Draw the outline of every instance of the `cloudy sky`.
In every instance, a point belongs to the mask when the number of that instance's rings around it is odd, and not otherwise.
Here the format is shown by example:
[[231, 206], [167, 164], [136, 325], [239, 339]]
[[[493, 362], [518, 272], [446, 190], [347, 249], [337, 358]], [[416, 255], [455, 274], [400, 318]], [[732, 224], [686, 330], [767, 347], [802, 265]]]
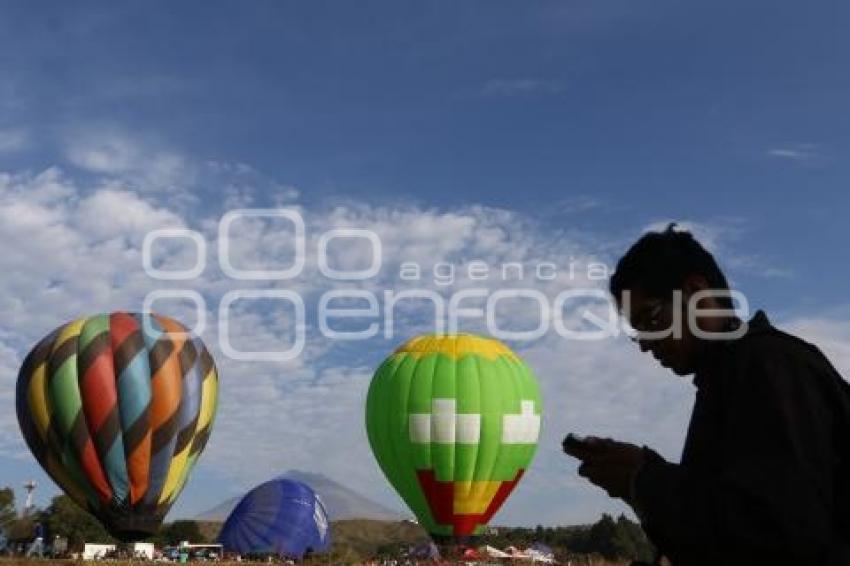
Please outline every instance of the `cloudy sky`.
[[[173, 2], [79, 3], [65, 7], [6, 1], [0, 10], [0, 401], [0, 485], [39, 479], [39, 504], [56, 493], [23, 445], [12, 410], [17, 369], [28, 349], [55, 326], [84, 313], [139, 309], [151, 291], [189, 289], [201, 295], [207, 323], [204, 335], [218, 362], [223, 387], [219, 418], [207, 450], [172, 517], [190, 516], [289, 468], [320, 472], [392, 507], [402, 507], [371, 458], [363, 425], [363, 404], [372, 370], [399, 342], [434, 325], [426, 304], [410, 303], [396, 314], [392, 333], [356, 343], [323, 338], [315, 315], [323, 292], [349, 289], [374, 292], [382, 315], [384, 291], [433, 290], [446, 297], [471, 288], [536, 290], [550, 301], [566, 288], [604, 288], [605, 282], [587, 276], [588, 264], [611, 265], [639, 233], [675, 219], [693, 230], [717, 256], [736, 287], [778, 324], [820, 344], [845, 374], [850, 373], [850, 314], [844, 234], [850, 203], [850, 136], [847, 3], [829, 2], [806, 5], [782, 1], [692, 3], [613, 1], [545, 2]], [[495, 522], [521, 524], [580, 522], [623, 508], [577, 478], [574, 463], [559, 454], [559, 439], [568, 431], [601, 434], [651, 445], [673, 460], [679, 455], [694, 393], [689, 381], [666, 374], [622, 337], [592, 342], [568, 341], [552, 330], [539, 338], [511, 343], [537, 372], [545, 399], [544, 431], [535, 465]], [[242, 208], [285, 208], [305, 219], [305, 268], [288, 281], [236, 281], [220, 269], [219, 225], [226, 212]], [[226, 293], [241, 289], [290, 290], [305, 299], [305, 346], [293, 361], [234, 361], [222, 353], [219, 308]], [[321, 236], [336, 227], [372, 230], [382, 242], [381, 270], [367, 281], [330, 281], [319, 270]], [[195, 230], [206, 242], [205, 270], [190, 282], [156, 280], [143, 270], [143, 242], [152, 229]], [[292, 264], [292, 229], [286, 221], [243, 219], [232, 224], [230, 254], [239, 269], [282, 269]], [[297, 327], [286, 303], [242, 301], [230, 313], [230, 340], [236, 349], [286, 349]], [[164, 270], [188, 269], [198, 255], [186, 240], [160, 240], [150, 249], [155, 266]], [[328, 247], [328, 264], [338, 269], [365, 270], [373, 257], [362, 240], [337, 241]], [[504, 263], [558, 266], [556, 278], [504, 281], [498, 273]], [[499, 319], [519, 331], [537, 325], [533, 303], [507, 301]], [[163, 300], [155, 308], [191, 322], [197, 317], [187, 301]], [[464, 271], [476, 260], [492, 267], [488, 280], [471, 280]], [[433, 266], [444, 262], [457, 272], [448, 286], [434, 277]], [[406, 261], [423, 267], [420, 281], [404, 280], [398, 271]], [[460, 326], [481, 331], [483, 321], [472, 317]], [[347, 321], [351, 328], [368, 327], [366, 319]]]

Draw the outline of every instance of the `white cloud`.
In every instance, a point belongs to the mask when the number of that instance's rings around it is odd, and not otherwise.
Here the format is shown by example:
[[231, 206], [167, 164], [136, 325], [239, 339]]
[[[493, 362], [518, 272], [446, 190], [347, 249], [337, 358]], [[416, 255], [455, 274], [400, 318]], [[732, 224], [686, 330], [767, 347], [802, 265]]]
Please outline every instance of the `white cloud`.
[[548, 95], [559, 94], [565, 90], [564, 85], [559, 81], [548, 79], [528, 77], [519, 77], [515, 78], [497, 78], [489, 80], [481, 87], [481, 93], [487, 96], [493, 96], [510, 97], [530, 95]]
[[767, 149], [766, 153], [769, 157], [802, 163], [811, 161], [821, 157], [819, 149], [817, 145], [812, 143], [796, 143]]
[[31, 144], [31, 137], [30, 132], [24, 129], [0, 129], [0, 153], [17, 152], [29, 148]]
[[670, 219], [652, 221], [644, 228], [642, 232], [657, 231], [663, 231], [672, 223], [676, 223], [676, 230], [691, 232], [698, 241], [710, 252], [715, 253], [721, 248], [722, 242], [736, 239], [743, 228], [742, 223], [739, 219], [724, 220], [709, 222], [702, 222], [685, 219], [680, 220]]
[[[135, 173], [131, 157], [123, 158], [118, 150], [117, 166], [107, 159], [101, 167], [114, 179], [85, 188], [54, 167], [39, 174], [0, 174], [0, 240], [5, 243], [0, 259], [0, 372], [7, 377], [6, 398], [10, 394], [15, 367], [31, 345], [58, 324], [84, 313], [140, 308], [145, 294], [164, 285], [147, 277], [142, 270], [140, 241], [151, 228], [186, 227], [201, 231], [207, 240], [211, 258], [206, 272], [189, 286], [207, 297], [207, 317], [214, 323], [220, 297], [236, 287], [288, 288], [303, 293], [309, 309], [320, 292], [341, 286], [380, 291], [418, 286], [448, 294], [471, 286], [504, 287], [498, 265], [516, 261], [527, 267], [527, 277], [516, 286], [538, 289], [551, 299], [560, 290], [581, 286], [600, 288], [605, 283], [588, 279], [586, 264], [599, 259], [593, 247], [541, 229], [533, 220], [511, 211], [473, 205], [449, 212], [412, 206], [345, 205], [329, 209], [296, 207], [296, 190], [263, 178], [245, 165], [219, 163], [198, 168], [220, 184], [205, 184], [206, 189], [220, 188], [240, 205], [260, 205], [258, 191], [274, 186], [279, 201], [302, 212], [308, 229], [307, 260], [303, 275], [294, 281], [266, 284], [229, 281], [215, 266], [218, 212], [191, 216], [166, 204], [170, 196], [154, 187], [145, 193], [127, 190]], [[221, 355], [217, 325], [210, 324], [204, 338], [219, 363], [222, 390], [219, 418], [201, 468], [225, 478], [233, 492], [290, 468], [317, 470], [385, 503], [401, 505], [376, 466], [366, 442], [363, 420], [364, 401], [372, 366], [408, 335], [426, 329], [429, 311], [418, 305], [398, 321], [395, 338], [351, 345], [320, 339], [313, 320], [308, 321], [308, 342], [304, 354], [292, 362], [277, 364], [236, 362]], [[506, 523], [567, 523], [594, 519], [599, 512], [623, 509], [576, 477], [574, 462], [560, 454], [560, 438], [569, 431], [607, 435], [653, 446], [672, 459], [678, 458], [694, 393], [688, 382], [665, 374], [626, 341], [568, 342], [552, 332], [534, 343], [515, 345], [539, 376], [545, 397], [544, 431], [536, 464], [496, 521]], [[328, 281], [317, 272], [316, 251], [319, 237], [325, 230], [342, 227], [368, 229], [381, 235], [384, 269], [376, 279], [354, 284]], [[246, 346], [269, 349], [282, 346], [292, 325], [291, 319], [271, 308], [253, 308], [234, 311], [232, 333]], [[285, 259], [285, 238], [273, 224], [246, 222], [234, 236], [233, 248], [251, 265], [271, 267]], [[794, 323], [806, 334], [814, 336], [848, 368], [850, 326], [830, 326], [816, 319]], [[354, 268], [369, 262], [368, 249], [344, 245], [331, 252], [332, 265]], [[0, 451], [12, 456], [24, 451], [13, 418], [0, 419]], [[167, 246], [157, 251], [162, 268], [173, 269], [192, 264], [194, 250]], [[446, 287], [437, 285], [428, 270], [438, 261], [452, 262], [458, 271], [455, 283]], [[476, 259], [496, 267], [490, 279], [483, 283], [471, 280], [463, 268]], [[425, 270], [421, 282], [403, 283], [397, 276], [401, 262], [418, 262]], [[721, 230], [710, 224], [688, 223], [712, 245], [727, 246]], [[557, 266], [558, 276], [549, 282], [534, 279], [534, 265], [549, 261]], [[524, 324], [535, 321], [532, 309], [513, 304], [506, 319]], [[188, 322], [194, 316], [183, 306], [162, 304], [162, 309]]]
[[92, 173], [104, 175], [108, 178], [121, 178], [123, 182], [139, 190], [172, 191], [177, 188], [183, 188], [194, 181], [196, 173], [189, 165], [188, 161], [179, 153], [156, 148], [140, 139], [119, 131], [108, 129], [81, 129], [68, 132], [66, 146], [66, 157], [70, 163], [79, 168]]
[[135, 193], [124, 191], [95, 190], [87, 195], [57, 169], [53, 168], [36, 175], [25, 174], [0, 176], [0, 239], [5, 243], [0, 258], [0, 269], [4, 274], [0, 299], [0, 318], [5, 326], [12, 328], [20, 341], [30, 343], [56, 326], [82, 313], [114, 310], [118, 308], [138, 308], [151, 283], [141, 269], [140, 245], [146, 230], [163, 227], [180, 227], [183, 221], [160, 205], [144, 201]]
[[597, 210], [607, 207], [608, 203], [596, 197], [587, 195], [580, 195], [569, 197], [559, 200], [554, 205], [559, 213], [564, 214], [579, 214], [588, 212], [593, 210]]
[[[385, 503], [400, 505], [371, 458], [363, 430], [363, 401], [371, 370], [347, 365], [360, 359], [341, 357], [339, 346], [326, 341], [293, 364], [278, 366], [276, 374], [259, 365], [240, 365], [223, 360], [226, 399], [207, 462], [229, 476], [235, 485], [244, 486], [289, 467], [314, 467], [320, 458], [321, 471]], [[416, 262], [424, 268], [423, 278], [414, 286], [449, 293], [476, 285], [494, 290], [509, 285], [538, 289], [551, 298], [560, 290], [580, 286], [599, 288], [604, 283], [587, 279], [586, 266], [595, 256], [572, 243], [538, 230], [529, 219], [509, 211], [473, 206], [450, 213], [413, 207], [375, 207], [351, 205], [327, 210], [301, 209], [307, 224], [309, 258], [302, 277], [283, 286], [309, 295], [340, 286], [321, 277], [316, 270], [315, 251], [319, 235], [330, 228], [353, 227], [375, 231], [382, 239], [384, 272], [366, 283], [341, 285], [376, 291], [410, 287], [397, 277], [401, 262]], [[505, 508], [505, 520], [524, 522], [541, 515], [540, 504], [548, 504], [547, 517], [554, 521], [586, 520], [611, 507], [604, 499], [575, 479], [574, 465], [558, 452], [561, 435], [579, 429], [649, 442], [675, 458], [683, 433], [680, 423], [687, 408], [688, 391], [681, 381], [652, 379], [652, 366], [640, 361], [628, 343], [570, 343], [552, 335], [520, 351], [537, 371], [549, 401], [539, 461], [529, 473], [528, 486]], [[247, 221], [235, 234], [233, 248], [246, 256], [252, 265], [279, 265], [281, 243], [286, 241], [271, 224]], [[420, 304], [396, 325], [396, 339], [358, 345], [361, 353], [371, 350], [378, 360], [411, 334], [426, 330], [431, 313]], [[256, 313], [240, 314], [233, 332], [257, 347], [267, 349], [281, 345], [275, 331], [282, 329]], [[370, 263], [369, 250], [356, 246], [332, 249], [331, 264], [350, 269]], [[444, 288], [436, 284], [429, 270], [437, 262], [451, 262], [457, 270], [455, 283]], [[504, 319], [527, 326], [537, 322], [534, 310], [517, 303], [503, 313]], [[502, 282], [499, 266], [504, 262], [518, 262], [527, 268], [524, 281]], [[486, 283], [471, 281], [465, 268], [474, 259], [495, 267]], [[248, 470], [228, 456], [238, 449], [246, 435], [251, 435], [252, 466]], [[551, 281], [535, 280], [534, 267], [543, 260], [557, 265], [558, 277]], [[471, 321], [465, 329], [483, 331], [482, 321]], [[571, 262], [578, 266], [573, 275], [567, 269]], [[320, 340], [313, 328], [309, 341]], [[551, 501], [560, 499], [566, 504], [551, 506]], [[575, 316], [573, 308], [565, 316]]]
[[120, 237], [131, 238], [135, 242], [141, 241], [148, 232], [162, 227], [184, 228], [183, 220], [175, 214], [163, 208], [158, 208], [143, 200], [131, 191], [105, 188], [98, 190], [80, 201], [77, 207], [74, 220], [80, 229], [98, 238], [107, 238]]
[[725, 267], [729, 268], [741, 273], [746, 273], [759, 276], [763, 278], [784, 279], [790, 279], [795, 276], [795, 272], [790, 268], [773, 265], [763, 258], [755, 254], [736, 253], [725, 256]]
[[[1, 175], [0, 237], [10, 245], [0, 258], [0, 269], [10, 275], [1, 282], [0, 319], [17, 356], [22, 356], [33, 343], [58, 324], [84, 313], [139, 308], [145, 293], [161, 285], [146, 277], [141, 268], [140, 241], [149, 229], [186, 226], [203, 232], [214, 255], [217, 241], [217, 217], [191, 219], [164, 206], [165, 196], [158, 192], [139, 193], [119, 188], [127, 184], [120, 175], [109, 185], [84, 190], [55, 168], [38, 175]], [[220, 354], [217, 327], [212, 324], [204, 337], [221, 367], [222, 393], [219, 422], [202, 465], [228, 477], [233, 486], [245, 487], [289, 467], [317, 469], [385, 502], [397, 502], [370, 455], [363, 427], [363, 402], [371, 371], [336, 350], [340, 345], [318, 340], [313, 326], [305, 353], [292, 363], [273, 365], [230, 361]], [[546, 235], [535, 232], [532, 223], [514, 212], [475, 206], [453, 212], [406, 207], [343, 206], [328, 210], [302, 210], [308, 226], [308, 264], [301, 279], [283, 285], [310, 296], [339, 284], [322, 279], [316, 268], [316, 245], [321, 233], [335, 227], [367, 228], [382, 236], [385, 272], [361, 287], [377, 291], [398, 286], [398, 267], [402, 261], [416, 261], [426, 269], [438, 261], [453, 261], [461, 268], [455, 283], [444, 291], [426, 274], [418, 285], [448, 293], [474, 284], [461, 269], [474, 258], [493, 264], [513, 260], [533, 266], [536, 261], [551, 260], [564, 269], [575, 246], [563, 241], [563, 251]], [[252, 348], [273, 349], [280, 346], [292, 321], [273, 312], [250, 310], [234, 312], [232, 333]], [[276, 265], [284, 239], [269, 226], [247, 224], [234, 236], [234, 246], [259, 266]], [[237, 285], [223, 278], [212, 262], [204, 276], [190, 285], [208, 298], [207, 316], [214, 322], [219, 298]], [[364, 252], [352, 253], [353, 247], [341, 246], [330, 257], [337, 267], [352, 266], [369, 261]], [[414, 329], [403, 326], [391, 342], [378, 340], [367, 346], [378, 360]], [[192, 264], [187, 251], [165, 248], [165, 266]], [[160, 307], [185, 320], [193, 317], [171, 304]], [[1, 425], [6, 438], [17, 438], [12, 421]], [[572, 284], [563, 272], [558, 280], [546, 283], [551, 288]], [[497, 272], [489, 287], [502, 286]], [[538, 354], [547, 363], [564, 367], [563, 361], [550, 361]], [[535, 286], [533, 278], [521, 285]], [[528, 315], [518, 310], [517, 320]]]
[[[364, 427], [363, 408], [371, 372], [364, 368], [337, 368], [321, 372], [286, 365], [262, 369], [253, 364], [237, 372], [227, 372], [231, 364], [226, 362], [222, 371], [222, 398], [227, 401], [222, 403], [214, 437], [206, 457], [210, 465], [243, 487], [248, 487], [288, 469], [300, 469], [318, 471], [358, 489], [371, 493], [380, 492], [374, 488], [381, 480], [380, 473], [370, 455]], [[252, 463], [249, 467], [244, 464], [247, 459]]]
[[845, 379], [850, 379], [850, 321], [829, 317], [798, 317], [785, 321], [777, 323], [779, 327], [795, 334], [819, 347]]
[[792, 278], [795, 272], [786, 266], [776, 265], [755, 252], [742, 252], [738, 243], [754, 229], [744, 219], [736, 217], [726, 217], [702, 221], [667, 219], [654, 221], [645, 226], [642, 232], [665, 230], [670, 223], [675, 222], [677, 230], [688, 231], [710, 252], [714, 255], [733, 287], [734, 283], [730, 271], [765, 278]]
[[11, 347], [0, 340], [0, 402], [6, 409], [0, 413], [0, 452], [10, 454], [19, 455], [25, 451], [24, 442], [19, 432], [16, 416], [16, 411], [12, 409], [15, 405], [15, 378], [22, 360], [17, 352]]
[[251, 208], [256, 205], [257, 195], [263, 194], [276, 206], [292, 205], [300, 197], [300, 192], [296, 187], [279, 183], [258, 171], [250, 165], [239, 162], [234, 163], [211, 160], [204, 163], [200, 170], [198, 181], [198, 186], [203, 187], [209, 185], [220, 187], [223, 210], [231, 210], [243, 208]]

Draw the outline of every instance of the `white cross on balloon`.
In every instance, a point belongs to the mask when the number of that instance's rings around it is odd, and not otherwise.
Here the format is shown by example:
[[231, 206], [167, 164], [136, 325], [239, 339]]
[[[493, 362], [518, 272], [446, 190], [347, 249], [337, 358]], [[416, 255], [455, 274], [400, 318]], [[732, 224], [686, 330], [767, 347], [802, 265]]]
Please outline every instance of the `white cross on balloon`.
[[[481, 426], [481, 414], [457, 414], [455, 399], [433, 399], [431, 414], [410, 414], [409, 419], [410, 441], [417, 444], [478, 444], [480, 440]], [[521, 400], [519, 414], [507, 414], [502, 417], [502, 444], [532, 444], [537, 442], [540, 431], [541, 417], [534, 413], [534, 400]]]

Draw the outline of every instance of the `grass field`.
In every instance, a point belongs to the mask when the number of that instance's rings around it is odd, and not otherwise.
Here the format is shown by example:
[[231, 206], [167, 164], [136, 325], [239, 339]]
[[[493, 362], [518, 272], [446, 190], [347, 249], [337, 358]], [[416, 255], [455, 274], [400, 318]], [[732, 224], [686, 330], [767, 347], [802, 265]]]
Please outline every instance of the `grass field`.
[[[413, 545], [428, 540], [427, 534], [422, 528], [415, 524], [407, 522], [392, 522], [373, 520], [358, 519], [352, 520], [335, 521], [331, 525], [331, 533], [334, 550], [350, 555], [354, 553], [362, 557], [374, 556], [384, 545], [399, 544]], [[210, 541], [215, 540], [221, 527], [221, 523], [211, 522], [200, 522], [199, 527], [205, 539]]]
[[[46, 560], [2, 557], [0, 563], [4, 566], [44, 566], [48, 564], [52, 566], [89, 566], [96, 564], [103, 566], [137, 566], [142, 563], [138, 561], [119, 561], [101, 560], [96, 562], [79, 560]], [[346, 553], [335, 552], [330, 554], [301, 561], [297, 564], [308, 566], [319, 565], [360, 565], [379, 566], [383, 563], [376, 561], [371, 561]], [[599, 557], [572, 557], [567, 561], [560, 561], [559, 564], [574, 566], [627, 566], [629, 561], [608, 561]], [[229, 562], [223, 561], [215, 563], [219, 566], [245, 566], [251, 562]], [[469, 564], [468, 562], [454, 561], [444, 561], [439, 564]], [[494, 561], [486, 564], [513, 564], [508, 561]], [[432, 562], [419, 562], [416, 564], [435, 564]], [[524, 562], [512, 562], [518, 565]], [[257, 562], [256, 564], [265, 564], [265, 562]], [[398, 564], [411, 564], [401, 562]], [[483, 561], [478, 564], [485, 564]]]
[[[330, 553], [319, 555], [298, 563], [308, 565], [335, 565], [358, 564], [380, 565], [388, 563], [374, 559], [379, 556], [391, 556], [401, 554], [401, 550], [428, 541], [428, 535], [419, 525], [408, 522], [394, 522], [371, 520], [345, 520], [331, 523], [333, 545]], [[0, 566], [79, 566], [83, 565], [92, 566], [92, 561], [58, 559], [54, 560], [13, 557], [1, 557]], [[556, 556], [560, 564], [569, 564], [573, 566], [625, 566], [629, 561], [607, 561], [600, 556], [567, 554], [556, 549]], [[215, 541], [222, 523], [212, 522], [202, 522], [197, 524], [205, 541]], [[104, 566], [120, 566], [139, 565], [141, 561], [117, 560], [99, 560], [94, 563]], [[235, 562], [216, 562], [222, 566], [244, 566], [249, 561]], [[490, 564], [510, 564], [510, 561], [494, 561]], [[441, 564], [464, 564], [458, 561], [446, 561]], [[400, 560], [398, 564], [410, 564]]]

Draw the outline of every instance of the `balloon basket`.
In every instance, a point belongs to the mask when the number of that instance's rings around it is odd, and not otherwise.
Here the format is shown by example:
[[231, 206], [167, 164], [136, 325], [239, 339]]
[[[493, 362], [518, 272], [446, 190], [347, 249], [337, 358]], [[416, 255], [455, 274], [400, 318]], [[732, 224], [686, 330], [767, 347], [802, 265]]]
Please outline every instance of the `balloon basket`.
[[111, 536], [124, 543], [139, 542], [148, 539], [157, 533], [162, 523], [162, 518], [158, 516], [132, 515], [127, 515], [117, 510], [110, 512], [112, 510], [108, 510], [99, 517], [102, 522], [110, 527], [109, 530]]
[[470, 548], [477, 548], [480, 544], [481, 537], [477, 535], [458, 536], [432, 535], [431, 538], [436, 545], [443, 559], [454, 560], [458, 560], [462, 559], [465, 551]]

